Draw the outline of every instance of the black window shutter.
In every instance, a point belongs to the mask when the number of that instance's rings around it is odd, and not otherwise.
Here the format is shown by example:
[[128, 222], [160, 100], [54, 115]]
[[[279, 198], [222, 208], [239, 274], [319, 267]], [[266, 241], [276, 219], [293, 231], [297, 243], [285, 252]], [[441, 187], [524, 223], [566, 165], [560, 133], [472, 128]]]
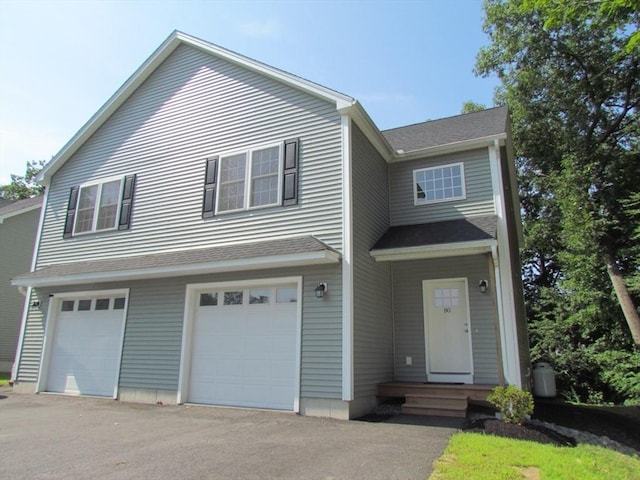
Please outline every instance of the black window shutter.
[[217, 179], [217, 172], [218, 156], [217, 156], [206, 159], [206, 166], [204, 190], [202, 214], [203, 218], [209, 218], [214, 216], [215, 212], [216, 183]]
[[118, 230], [126, 230], [130, 228], [130, 223], [132, 211], [134, 193], [135, 187], [136, 175], [129, 175], [124, 178], [124, 186], [123, 190]]
[[66, 216], [64, 229], [63, 238], [68, 238], [72, 237], [74, 225], [76, 209], [78, 198], [79, 186], [71, 187], [69, 198], [67, 211]]
[[282, 201], [283, 205], [293, 205], [298, 203], [298, 171], [299, 163], [298, 152], [299, 140], [296, 139], [284, 141], [284, 157], [283, 180], [283, 196]]

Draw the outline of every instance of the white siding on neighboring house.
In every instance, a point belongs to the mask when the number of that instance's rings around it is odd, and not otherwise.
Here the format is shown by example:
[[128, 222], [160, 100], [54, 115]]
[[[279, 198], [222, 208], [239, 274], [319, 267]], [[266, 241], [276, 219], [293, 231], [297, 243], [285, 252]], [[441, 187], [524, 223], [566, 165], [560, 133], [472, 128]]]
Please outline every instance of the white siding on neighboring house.
[[[407, 225], [425, 223], [463, 218], [469, 216], [490, 215], [495, 214], [488, 150], [483, 149], [469, 151], [417, 160], [401, 162], [390, 165], [391, 196], [390, 201], [391, 225]], [[449, 201], [438, 203], [414, 205], [413, 170], [449, 164], [463, 162], [466, 187], [466, 199]]]
[[[481, 294], [478, 288], [479, 280], [490, 280], [489, 261], [486, 255], [475, 256], [453, 257], [428, 260], [393, 262], [395, 330], [396, 349], [395, 354], [396, 380], [401, 381], [426, 382], [426, 377], [422, 280], [468, 277], [471, 332], [474, 372], [474, 384], [498, 384], [497, 335], [497, 316], [492, 284], [488, 294]], [[406, 366], [406, 357], [412, 357], [412, 366]]]
[[[52, 178], [38, 265], [137, 255], [179, 249], [264, 240], [286, 236], [312, 234], [338, 250], [342, 241], [342, 198], [340, 118], [332, 104], [182, 44], [167, 59], [61, 168]], [[299, 138], [300, 169], [298, 205], [253, 210], [221, 215], [203, 220], [201, 215], [206, 157], [281, 142], [292, 138]], [[137, 174], [131, 230], [82, 235], [63, 240], [63, 230], [70, 188], [85, 182], [127, 175]]]
[[389, 227], [389, 201], [388, 166], [357, 126], [352, 124], [353, 245], [354, 285], [354, 391], [356, 400], [364, 398], [375, 402], [377, 384], [393, 380], [393, 348], [391, 294], [391, 266], [389, 262], [376, 263], [369, 253], [370, 250]]

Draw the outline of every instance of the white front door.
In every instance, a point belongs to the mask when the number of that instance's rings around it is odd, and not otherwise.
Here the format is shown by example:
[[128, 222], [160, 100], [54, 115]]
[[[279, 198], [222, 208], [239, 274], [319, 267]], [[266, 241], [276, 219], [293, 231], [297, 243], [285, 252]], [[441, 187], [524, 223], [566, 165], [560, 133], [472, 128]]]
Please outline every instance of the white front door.
[[423, 289], [425, 328], [425, 340], [427, 375], [428, 381], [433, 382], [473, 383], [473, 371], [467, 281], [465, 277], [460, 279], [450, 279], [428, 280], [423, 281]]

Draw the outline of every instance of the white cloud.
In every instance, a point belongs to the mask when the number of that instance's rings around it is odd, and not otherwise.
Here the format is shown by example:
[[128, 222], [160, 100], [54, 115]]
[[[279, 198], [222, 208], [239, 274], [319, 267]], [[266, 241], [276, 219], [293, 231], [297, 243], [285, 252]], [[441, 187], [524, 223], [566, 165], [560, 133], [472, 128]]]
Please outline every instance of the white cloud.
[[282, 32], [281, 24], [275, 19], [266, 19], [264, 20], [254, 20], [238, 24], [237, 27], [240, 33], [250, 36], [257, 37], [270, 37], [274, 38], [280, 36]]

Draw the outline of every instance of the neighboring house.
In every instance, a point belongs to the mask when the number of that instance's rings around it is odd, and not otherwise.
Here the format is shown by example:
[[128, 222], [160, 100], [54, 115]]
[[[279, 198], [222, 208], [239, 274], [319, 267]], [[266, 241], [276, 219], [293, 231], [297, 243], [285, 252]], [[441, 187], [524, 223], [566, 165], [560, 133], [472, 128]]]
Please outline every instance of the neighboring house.
[[15, 277], [14, 285], [28, 287], [32, 305], [23, 324], [14, 389], [23, 392], [45, 391], [113, 397], [128, 401], [227, 405], [288, 410], [303, 414], [353, 418], [376, 407], [379, 384], [391, 382], [446, 382], [472, 386], [505, 383], [528, 386], [528, 355], [518, 259], [519, 211], [506, 107], [380, 132], [355, 99], [182, 33], [174, 32], [39, 174], [47, 188], [42, 229], [34, 271]]
[[0, 372], [9, 373], [15, 358], [17, 344], [25, 298], [16, 287], [11, 285], [11, 278], [30, 270], [39, 221], [42, 202], [42, 196], [11, 202], [0, 198]]

